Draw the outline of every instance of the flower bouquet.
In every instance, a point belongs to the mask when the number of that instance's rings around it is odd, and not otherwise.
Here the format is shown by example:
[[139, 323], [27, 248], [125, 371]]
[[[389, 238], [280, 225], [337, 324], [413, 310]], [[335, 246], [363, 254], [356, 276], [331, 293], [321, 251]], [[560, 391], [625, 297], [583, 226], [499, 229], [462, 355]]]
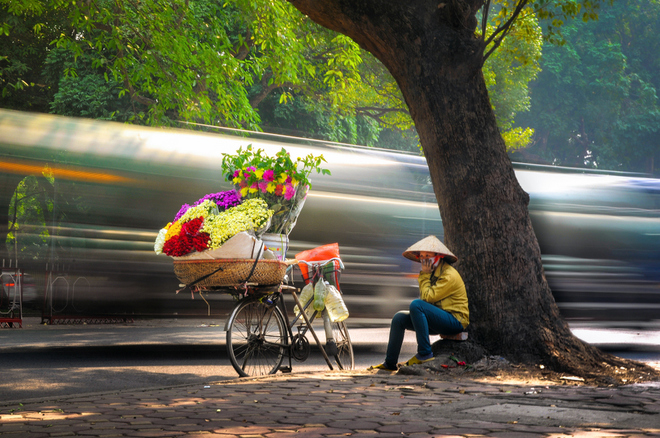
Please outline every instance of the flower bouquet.
[[160, 230], [155, 243], [154, 249], [157, 254], [163, 253], [173, 257], [182, 257], [194, 252], [218, 249], [228, 240], [239, 233], [249, 231], [257, 233], [266, 231], [273, 211], [268, 209], [266, 202], [260, 199], [252, 199], [242, 202], [234, 190], [206, 195], [191, 206], [187, 204], [183, 205], [173, 221]]
[[205, 195], [193, 205], [184, 204], [173, 220], [159, 232], [154, 247], [156, 253], [169, 255], [174, 258], [174, 272], [179, 280], [189, 286], [204, 287], [217, 287], [236, 286], [250, 281], [265, 285], [278, 284], [284, 276], [286, 269], [286, 264], [278, 260], [261, 260], [263, 247], [257, 237], [268, 228], [273, 211], [268, 209], [266, 202], [262, 199], [247, 199], [242, 201], [234, 190]]
[[273, 157], [266, 156], [262, 149], [254, 150], [251, 144], [244, 149], [240, 147], [235, 155], [223, 154], [222, 169], [227, 180], [234, 184], [237, 193], [241, 199], [262, 199], [273, 212], [268, 233], [288, 235], [295, 225], [304, 204], [308, 190], [311, 186], [309, 176], [312, 171], [329, 175], [331, 171], [320, 168], [321, 162], [326, 162], [322, 155], [317, 157], [310, 154], [304, 158], [291, 159], [290, 155], [284, 148]]

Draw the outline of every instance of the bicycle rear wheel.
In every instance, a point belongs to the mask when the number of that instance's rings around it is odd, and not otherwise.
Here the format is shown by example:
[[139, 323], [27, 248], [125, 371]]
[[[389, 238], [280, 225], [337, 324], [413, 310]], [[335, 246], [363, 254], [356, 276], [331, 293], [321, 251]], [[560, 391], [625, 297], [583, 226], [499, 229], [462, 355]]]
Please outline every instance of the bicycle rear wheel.
[[344, 322], [340, 322], [332, 323], [333, 338], [334, 338], [337, 348], [337, 352], [334, 356], [335, 361], [339, 369], [344, 370], [350, 370], [354, 369], [354, 355], [351, 341], [348, 330]]
[[273, 374], [277, 372], [285, 355], [288, 342], [288, 335], [285, 320], [279, 308], [272, 304], [267, 304], [257, 300], [245, 300], [238, 303], [229, 318], [226, 336], [227, 349], [232, 365], [239, 375], [243, 377]]

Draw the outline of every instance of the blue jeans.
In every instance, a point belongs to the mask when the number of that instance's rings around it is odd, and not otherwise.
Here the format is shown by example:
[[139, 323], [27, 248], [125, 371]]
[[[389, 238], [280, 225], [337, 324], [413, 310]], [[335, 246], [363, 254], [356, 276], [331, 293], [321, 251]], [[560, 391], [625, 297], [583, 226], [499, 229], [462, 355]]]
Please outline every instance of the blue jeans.
[[420, 299], [416, 299], [411, 302], [408, 311], [401, 311], [395, 314], [391, 322], [388, 344], [385, 363], [390, 369], [395, 369], [401, 349], [406, 330], [412, 330], [416, 333], [418, 357], [433, 355], [429, 338], [429, 334], [443, 334], [450, 335], [459, 333], [464, 330], [462, 324], [451, 314], [431, 304]]

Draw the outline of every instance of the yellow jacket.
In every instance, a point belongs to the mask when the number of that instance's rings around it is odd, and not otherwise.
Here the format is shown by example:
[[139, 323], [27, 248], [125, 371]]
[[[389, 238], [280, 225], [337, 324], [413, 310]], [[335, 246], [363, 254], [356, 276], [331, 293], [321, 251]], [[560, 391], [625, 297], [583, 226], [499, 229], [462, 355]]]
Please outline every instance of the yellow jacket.
[[466, 328], [469, 324], [469, 317], [468, 300], [464, 283], [459, 273], [450, 265], [443, 261], [433, 272], [434, 277], [438, 279], [431, 285], [431, 273], [425, 273], [421, 272], [418, 278], [420, 294], [421, 299], [434, 305], [450, 313]]

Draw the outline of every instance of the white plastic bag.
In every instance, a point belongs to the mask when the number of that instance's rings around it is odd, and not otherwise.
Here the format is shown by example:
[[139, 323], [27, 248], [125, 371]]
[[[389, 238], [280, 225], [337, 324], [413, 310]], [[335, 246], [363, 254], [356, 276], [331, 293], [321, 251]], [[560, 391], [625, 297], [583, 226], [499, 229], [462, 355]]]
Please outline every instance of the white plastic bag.
[[329, 284], [326, 290], [325, 304], [331, 323], [340, 322], [346, 319], [350, 315], [347, 308], [340, 293], [335, 286]]
[[[313, 297], [314, 293], [314, 286], [310, 283], [303, 288], [299, 297], [298, 297], [301, 304], [304, 307], [309, 300]], [[313, 305], [307, 307], [306, 311], [307, 317], [311, 319], [315, 312]], [[300, 312], [300, 310], [297, 305], [294, 308], [294, 312], [297, 316]]]

